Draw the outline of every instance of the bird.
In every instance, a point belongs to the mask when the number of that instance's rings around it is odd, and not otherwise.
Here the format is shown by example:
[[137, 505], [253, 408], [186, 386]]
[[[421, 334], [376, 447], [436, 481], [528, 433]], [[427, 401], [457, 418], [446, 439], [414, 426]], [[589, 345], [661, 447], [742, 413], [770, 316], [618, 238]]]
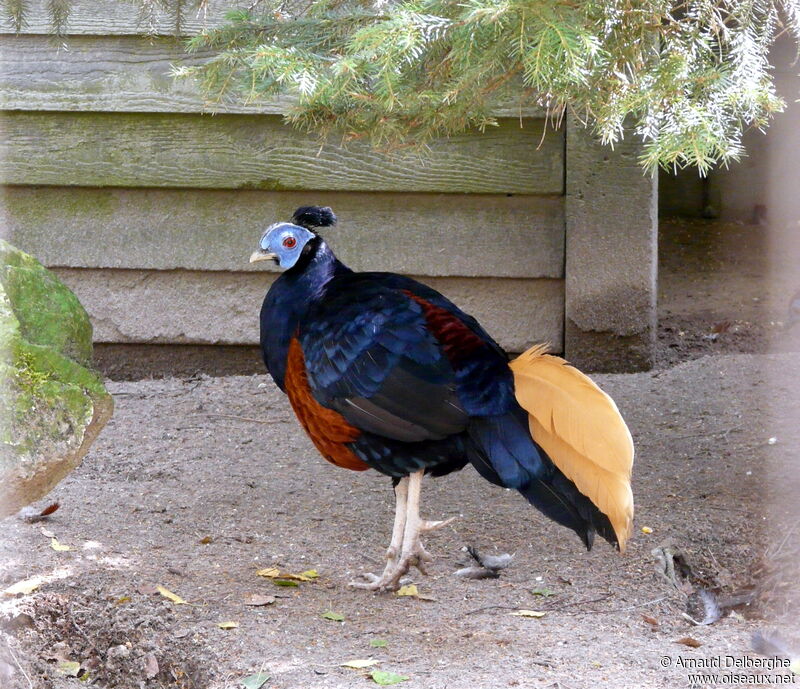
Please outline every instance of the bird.
[[260, 313], [260, 344], [265, 367], [290, 404], [318, 452], [333, 465], [355, 471], [373, 470], [392, 478], [396, 502], [392, 534], [382, 574], [363, 573], [350, 585], [381, 592], [396, 591], [413, 566], [425, 575], [430, 558], [420, 536], [450, 523], [452, 519], [433, 521], [420, 518], [420, 498], [423, 476], [442, 476], [471, 465], [487, 482], [517, 491], [545, 516], [574, 531], [589, 550], [597, 533], [622, 552], [631, 534], [634, 510], [631, 477], [634, 452], [632, 437], [613, 400], [583, 373], [538, 345], [512, 360], [481, 325], [439, 292], [411, 278], [390, 272], [354, 272], [338, 259], [320, 232], [338, 223], [330, 207], [306, 206], [297, 208], [290, 221], [275, 222], [263, 232], [249, 262], [273, 261], [282, 272], [267, 291]]

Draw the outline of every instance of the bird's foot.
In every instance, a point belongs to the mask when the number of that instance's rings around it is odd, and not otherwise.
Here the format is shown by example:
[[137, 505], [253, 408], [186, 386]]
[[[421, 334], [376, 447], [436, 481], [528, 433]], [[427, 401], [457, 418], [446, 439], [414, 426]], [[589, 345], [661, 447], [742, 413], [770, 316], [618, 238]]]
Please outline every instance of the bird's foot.
[[[423, 575], [428, 575], [426, 564], [434, 559], [425, 549], [418, 536], [409, 547], [404, 546], [402, 551], [399, 555], [394, 549], [390, 548], [387, 554], [387, 564], [381, 576], [368, 572], [360, 574], [361, 580], [357, 579], [349, 583], [351, 587], [384, 592], [397, 591], [404, 582], [403, 577], [409, 572], [412, 567], [416, 567]], [[435, 522], [431, 529], [442, 527], [451, 520], [444, 522]], [[420, 531], [431, 530], [421, 528]]]
[[370, 572], [365, 572], [358, 575], [360, 577], [350, 582], [349, 586], [356, 588], [378, 592], [389, 592], [397, 590], [399, 583], [395, 583], [392, 577], [387, 577], [385, 573], [380, 576]]

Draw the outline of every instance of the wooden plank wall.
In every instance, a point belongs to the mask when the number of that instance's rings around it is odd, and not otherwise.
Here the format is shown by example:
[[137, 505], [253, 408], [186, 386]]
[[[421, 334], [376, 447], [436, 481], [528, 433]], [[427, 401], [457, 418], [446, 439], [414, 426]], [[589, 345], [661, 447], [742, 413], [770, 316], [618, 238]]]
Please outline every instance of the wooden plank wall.
[[[558, 351], [564, 343], [564, 133], [545, 126], [540, 113], [510, 105], [497, 108], [501, 126], [484, 135], [473, 133], [435, 143], [429, 159], [406, 153], [386, 157], [362, 145], [324, 144], [283, 124], [280, 114], [288, 104], [280, 99], [265, 105], [205, 103], [191, 83], [175, 83], [169, 75], [170, 65], [183, 57], [169, 20], [156, 21], [152, 37], [144, 37], [132, 6], [113, 0], [76, 0], [66, 38], [51, 38], [44, 0], [36, 0], [22, 34], [14, 35], [6, 24], [0, 37], [0, 147], [2, 196], [0, 230], [15, 243], [55, 268], [84, 301], [94, 321], [96, 340], [110, 342], [256, 343], [257, 312], [271, 275], [246, 265], [247, 258], [262, 229], [275, 220], [286, 219], [299, 204], [332, 205], [342, 222], [326, 236], [343, 260], [357, 269], [391, 270], [410, 274], [439, 288], [478, 317], [508, 350], [518, 351], [536, 341], [550, 341]], [[183, 23], [187, 34], [219, 21], [231, 2], [211, 2], [207, 16]]]

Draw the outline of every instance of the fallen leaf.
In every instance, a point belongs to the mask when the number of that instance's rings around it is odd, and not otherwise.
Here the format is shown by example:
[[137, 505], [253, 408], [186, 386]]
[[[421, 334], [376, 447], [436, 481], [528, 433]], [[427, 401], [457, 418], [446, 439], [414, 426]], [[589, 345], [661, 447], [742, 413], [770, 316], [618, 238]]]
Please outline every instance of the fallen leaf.
[[651, 527], [647, 526], [643, 526], [641, 529], [642, 533], [647, 534], [649, 534], [648, 535], [653, 533], [653, 529]]
[[115, 604], [120, 605], [131, 601], [131, 597], [126, 595], [120, 597], [115, 600]]
[[410, 584], [402, 587], [396, 592], [396, 596], [404, 596], [413, 597], [421, 601], [436, 602], [435, 598], [426, 595], [420, 594], [416, 585], [414, 584]]
[[345, 618], [342, 614], [331, 611], [327, 611], [320, 616], [325, 619], [339, 622], [343, 622]]
[[660, 625], [659, 624], [658, 620], [648, 615], [644, 614], [643, 613], [642, 618], [646, 623], [647, 623], [654, 627], [658, 627]]
[[160, 670], [157, 658], [153, 653], [148, 653], [145, 659], [145, 676], [147, 679], [151, 679], [157, 676]]
[[357, 659], [345, 662], [340, 666], [355, 669], [363, 669], [377, 664], [381, 661], [369, 658], [371, 659]]
[[161, 595], [177, 605], [186, 604], [188, 602], [176, 594], [170, 591], [164, 587], [160, 585], [156, 587], [156, 591]]
[[[304, 582], [308, 582], [319, 577], [317, 570], [308, 570], [299, 574], [291, 573], [281, 573], [280, 569], [276, 567], [269, 567], [257, 571], [256, 574], [263, 577], [287, 581]], [[282, 584], [290, 586], [294, 584]]]
[[234, 629], [239, 627], [239, 623], [234, 621], [225, 621], [217, 624], [220, 629], [227, 630]]
[[31, 593], [39, 587], [42, 582], [41, 577], [31, 577], [31, 578], [20, 581], [8, 587], [3, 592], [8, 595], [17, 595], [21, 594], [26, 595]]
[[531, 594], [536, 596], [549, 597], [555, 594], [552, 590], [545, 588], [537, 588], [531, 590]]
[[71, 549], [70, 545], [61, 544], [56, 537], [52, 537], [51, 540], [51, 545], [50, 543], [52, 549], [57, 552], [61, 552], [70, 551]]
[[213, 538], [210, 536], [206, 536], [201, 539], [200, 539], [199, 543], [205, 545], [209, 544], [213, 542]]
[[292, 579], [276, 578], [272, 580], [276, 586], [289, 587], [299, 587], [299, 581]]
[[390, 672], [378, 670], [374, 670], [370, 675], [374, 682], [382, 686], [388, 686], [409, 680], [409, 677]]
[[703, 643], [691, 637], [683, 637], [675, 641], [675, 643], [679, 643], [692, 648], [697, 648], [702, 647]]
[[521, 609], [516, 611], [508, 614], [515, 616], [534, 618], [541, 618], [545, 616], [546, 612], [542, 611], [538, 611], [523, 609]]
[[58, 665], [58, 671], [63, 675], [70, 677], [77, 677], [80, 670], [80, 663], [76, 661], [61, 661]]
[[386, 640], [380, 639], [372, 639], [374, 640], [370, 640], [370, 646], [374, 648], [383, 648], [387, 647], [388, 644]]
[[303, 582], [307, 582], [311, 581], [319, 576], [314, 570], [308, 570], [308, 572], [313, 572], [313, 574], [309, 574], [306, 572], [300, 574], [288, 573], [281, 573], [278, 578], [292, 580]]
[[249, 594], [244, 597], [243, 601], [244, 605], [256, 607], [270, 605], [276, 602], [275, 596], [258, 594]]
[[263, 672], [257, 672], [242, 679], [240, 682], [244, 689], [259, 689], [270, 679], [270, 675]]

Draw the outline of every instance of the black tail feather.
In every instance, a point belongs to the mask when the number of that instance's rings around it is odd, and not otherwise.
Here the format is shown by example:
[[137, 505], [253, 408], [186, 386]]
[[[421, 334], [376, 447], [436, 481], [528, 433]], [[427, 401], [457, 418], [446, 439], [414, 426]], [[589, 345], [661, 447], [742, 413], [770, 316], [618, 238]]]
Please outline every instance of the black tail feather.
[[592, 547], [595, 533], [599, 533], [603, 538], [613, 544], [618, 545], [616, 535], [609, 520], [558, 468], [542, 449], [533, 440], [528, 429], [527, 414], [520, 408], [518, 413], [513, 412], [502, 416], [477, 418], [470, 423], [469, 433], [473, 446], [469, 454], [471, 463], [485, 479], [499, 486], [516, 489], [535, 507], [552, 520], [576, 532], [588, 549]]

